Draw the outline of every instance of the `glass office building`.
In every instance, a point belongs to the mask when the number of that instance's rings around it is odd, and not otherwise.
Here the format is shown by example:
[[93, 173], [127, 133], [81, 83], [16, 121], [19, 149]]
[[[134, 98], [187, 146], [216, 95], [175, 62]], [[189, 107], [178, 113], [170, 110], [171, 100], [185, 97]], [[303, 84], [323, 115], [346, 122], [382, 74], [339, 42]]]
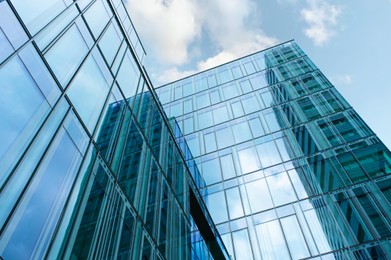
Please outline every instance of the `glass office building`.
[[165, 116], [142, 65], [145, 53], [122, 1], [118, 0], [81, 0], [29, 1], [0, 1], [0, 237], [0, 259], [181, 259], [228, 258], [227, 252], [202, 199], [206, 195], [205, 184], [195, 166], [188, 167], [185, 162], [191, 160], [191, 154], [184, 142], [179, 146], [174, 140], [182, 135], [176, 123]]
[[186, 142], [206, 184], [207, 194], [207, 206], [232, 259], [391, 259], [391, 206], [391, 153], [382, 143], [294, 41], [285, 43], [160, 87], [156, 91], [168, 116], [175, 117], [185, 136], [177, 138], [180, 142]]
[[161, 87], [154, 91], [143, 66], [144, 49], [121, 0], [40, 0], [34, 1], [0, 0], [0, 259], [295, 259], [306, 258], [329, 259], [390, 259], [391, 153], [387, 149], [294, 42], [289, 42]]

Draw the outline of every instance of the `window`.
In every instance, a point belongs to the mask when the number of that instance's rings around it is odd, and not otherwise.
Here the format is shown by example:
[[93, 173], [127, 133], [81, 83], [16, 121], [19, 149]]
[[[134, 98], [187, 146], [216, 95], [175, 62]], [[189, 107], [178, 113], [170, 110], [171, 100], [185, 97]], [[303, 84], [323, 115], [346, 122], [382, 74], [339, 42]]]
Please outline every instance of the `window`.
[[67, 94], [70, 98], [73, 104], [90, 131], [92, 132], [104, 105], [109, 89], [107, 83], [95, 61], [94, 56], [90, 56], [83, 65], [81, 69], [78, 73], [67, 91]]
[[0, 138], [2, 141], [0, 148], [0, 160], [1, 172], [5, 172], [12, 165], [16, 162], [17, 158], [22, 154], [48, 113], [50, 106], [35, 83], [33, 79], [19, 58], [16, 56], [3, 66], [0, 71], [1, 84], [0, 93], [0, 110], [2, 114], [0, 117]]
[[260, 165], [256, 151], [254, 147], [250, 147], [242, 150], [238, 152], [240, 164], [241, 165], [242, 173], [248, 173], [260, 169]]
[[248, 183], [245, 185], [247, 192], [251, 210], [253, 214], [254, 213], [268, 209], [273, 207], [273, 205], [271, 197], [265, 179], [261, 179], [256, 181]]
[[228, 204], [229, 215], [231, 220], [237, 218], [242, 217], [244, 214], [240, 195], [239, 190], [236, 186], [235, 188], [233, 188], [226, 190], [226, 193]]
[[278, 206], [292, 202], [296, 200], [296, 197], [292, 186], [288, 176], [287, 173], [283, 172], [284, 173], [277, 174], [267, 177], [267, 181], [275, 206]]
[[284, 237], [277, 219], [269, 222], [256, 226], [256, 229], [260, 244], [261, 252], [263, 259], [290, 259], [289, 253], [286, 246]]
[[224, 191], [223, 191], [211, 194], [208, 195], [208, 200], [207, 205], [208, 203], [208, 209], [211, 215], [213, 220], [216, 224], [227, 221], [228, 219], [228, 215], [226, 205], [227, 205], [226, 200], [224, 195]]
[[50, 65], [51, 68], [56, 75], [59, 81], [64, 88], [77, 69], [87, 53], [88, 48], [79, 30], [76, 25], [74, 25], [68, 29], [68, 30], [56, 43], [46, 54], [45, 57]]

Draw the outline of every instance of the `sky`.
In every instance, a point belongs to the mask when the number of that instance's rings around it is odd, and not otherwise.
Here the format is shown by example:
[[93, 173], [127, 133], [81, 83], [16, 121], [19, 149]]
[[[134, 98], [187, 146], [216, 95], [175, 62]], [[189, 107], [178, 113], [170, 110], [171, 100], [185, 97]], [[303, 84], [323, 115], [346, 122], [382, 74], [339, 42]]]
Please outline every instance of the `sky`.
[[127, 0], [127, 8], [146, 51], [145, 67], [155, 87], [164, 84], [283, 42], [294, 39], [384, 143], [391, 148], [391, 81], [391, 0], [352, 0], [348, 1], [336, 0], [141, 0]]

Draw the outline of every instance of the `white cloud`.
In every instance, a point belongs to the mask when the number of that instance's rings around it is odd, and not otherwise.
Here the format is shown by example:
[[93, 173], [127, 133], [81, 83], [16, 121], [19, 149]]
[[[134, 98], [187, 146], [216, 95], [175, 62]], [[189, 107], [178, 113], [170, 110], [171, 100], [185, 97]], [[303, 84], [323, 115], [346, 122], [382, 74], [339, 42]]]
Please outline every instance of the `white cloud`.
[[307, 22], [308, 26], [304, 31], [305, 35], [314, 41], [315, 45], [321, 46], [330, 40], [336, 33], [336, 28], [338, 23], [338, 19], [342, 12], [342, 7], [337, 5], [330, 4], [324, 1], [318, 0], [307, 0], [309, 7], [301, 10], [301, 17]]
[[347, 74], [341, 74], [343, 75], [338, 75], [334, 77], [331, 77], [331, 81], [332, 81], [334, 85], [339, 85], [341, 84], [346, 85], [350, 85], [353, 81], [353, 77], [351, 75]]
[[151, 49], [153, 55], [163, 62], [174, 64], [183, 64], [188, 58], [188, 48], [191, 43], [200, 33], [200, 25], [196, 19], [195, 6], [192, 1], [182, 0], [163, 1], [161, 0], [145, 0], [141, 1], [135, 0], [129, 0], [127, 6], [137, 30], [142, 36], [148, 44]]
[[[155, 72], [156, 78], [161, 84], [177, 78], [182, 75], [188, 75], [226, 62], [239, 57], [265, 48], [275, 44], [277, 40], [264, 34], [260, 26], [259, 12], [257, 12], [257, 6], [254, 0], [216, 0], [212, 1], [204, 0], [145, 0], [141, 1], [129, 0], [128, 9], [139, 33], [145, 45], [149, 47], [152, 56], [157, 58], [159, 63], [167, 68], [167, 71]], [[205, 39], [200, 39], [201, 36], [205, 36], [210, 45], [208, 52], [215, 55], [204, 60], [193, 61], [200, 48], [205, 48]], [[192, 63], [196, 64], [193, 69], [182, 71], [179, 66]], [[203, 41], [203, 45], [196, 45]]]

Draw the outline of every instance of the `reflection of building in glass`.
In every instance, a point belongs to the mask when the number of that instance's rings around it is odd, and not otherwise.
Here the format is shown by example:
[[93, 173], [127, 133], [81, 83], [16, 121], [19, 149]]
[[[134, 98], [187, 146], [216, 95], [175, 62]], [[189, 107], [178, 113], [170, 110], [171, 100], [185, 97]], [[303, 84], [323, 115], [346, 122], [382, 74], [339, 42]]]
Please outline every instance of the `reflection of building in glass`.
[[294, 42], [289, 42], [164, 86], [154, 90], [142, 65], [144, 51], [121, 0], [33, 1], [10, 0], [0, 2], [0, 173], [0, 258], [9, 259], [187, 259], [229, 258], [227, 251], [234, 259], [296, 259], [300, 258], [345, 259], [390, 259], [391, 154]]
[[202, 200], [207, 190], [198, 191], [204, 183], [184, 141], [177, 143], [175, 139], [181, 139], [179, 128], [170, 129], [171, 123], [164, 114], [141, 63], [144, 51], [122, 2], [109, 0], [83, 1], [49, 1], [29, 2], [14, 0], [0, 2], [0, 138], [2, 142], [0, 149], [0, 258], [5, 259], [176, 259], [206, 256], [212, 256], [217, 259], [229, 257]]
[[330, 83], [305, 55], [295, 42], [288, 42], [283, 44], [158, 88], [157, 93], [168, 116], [175, 116], [208, 188], [208, 208], [231, 256], [237, 259], [293, 259], [319, 257], [327, 259], [386, 259], [391, 257], [390, 240], [391, 236], [390, 208], [391, 196], [391, 153], [380, 141]]

